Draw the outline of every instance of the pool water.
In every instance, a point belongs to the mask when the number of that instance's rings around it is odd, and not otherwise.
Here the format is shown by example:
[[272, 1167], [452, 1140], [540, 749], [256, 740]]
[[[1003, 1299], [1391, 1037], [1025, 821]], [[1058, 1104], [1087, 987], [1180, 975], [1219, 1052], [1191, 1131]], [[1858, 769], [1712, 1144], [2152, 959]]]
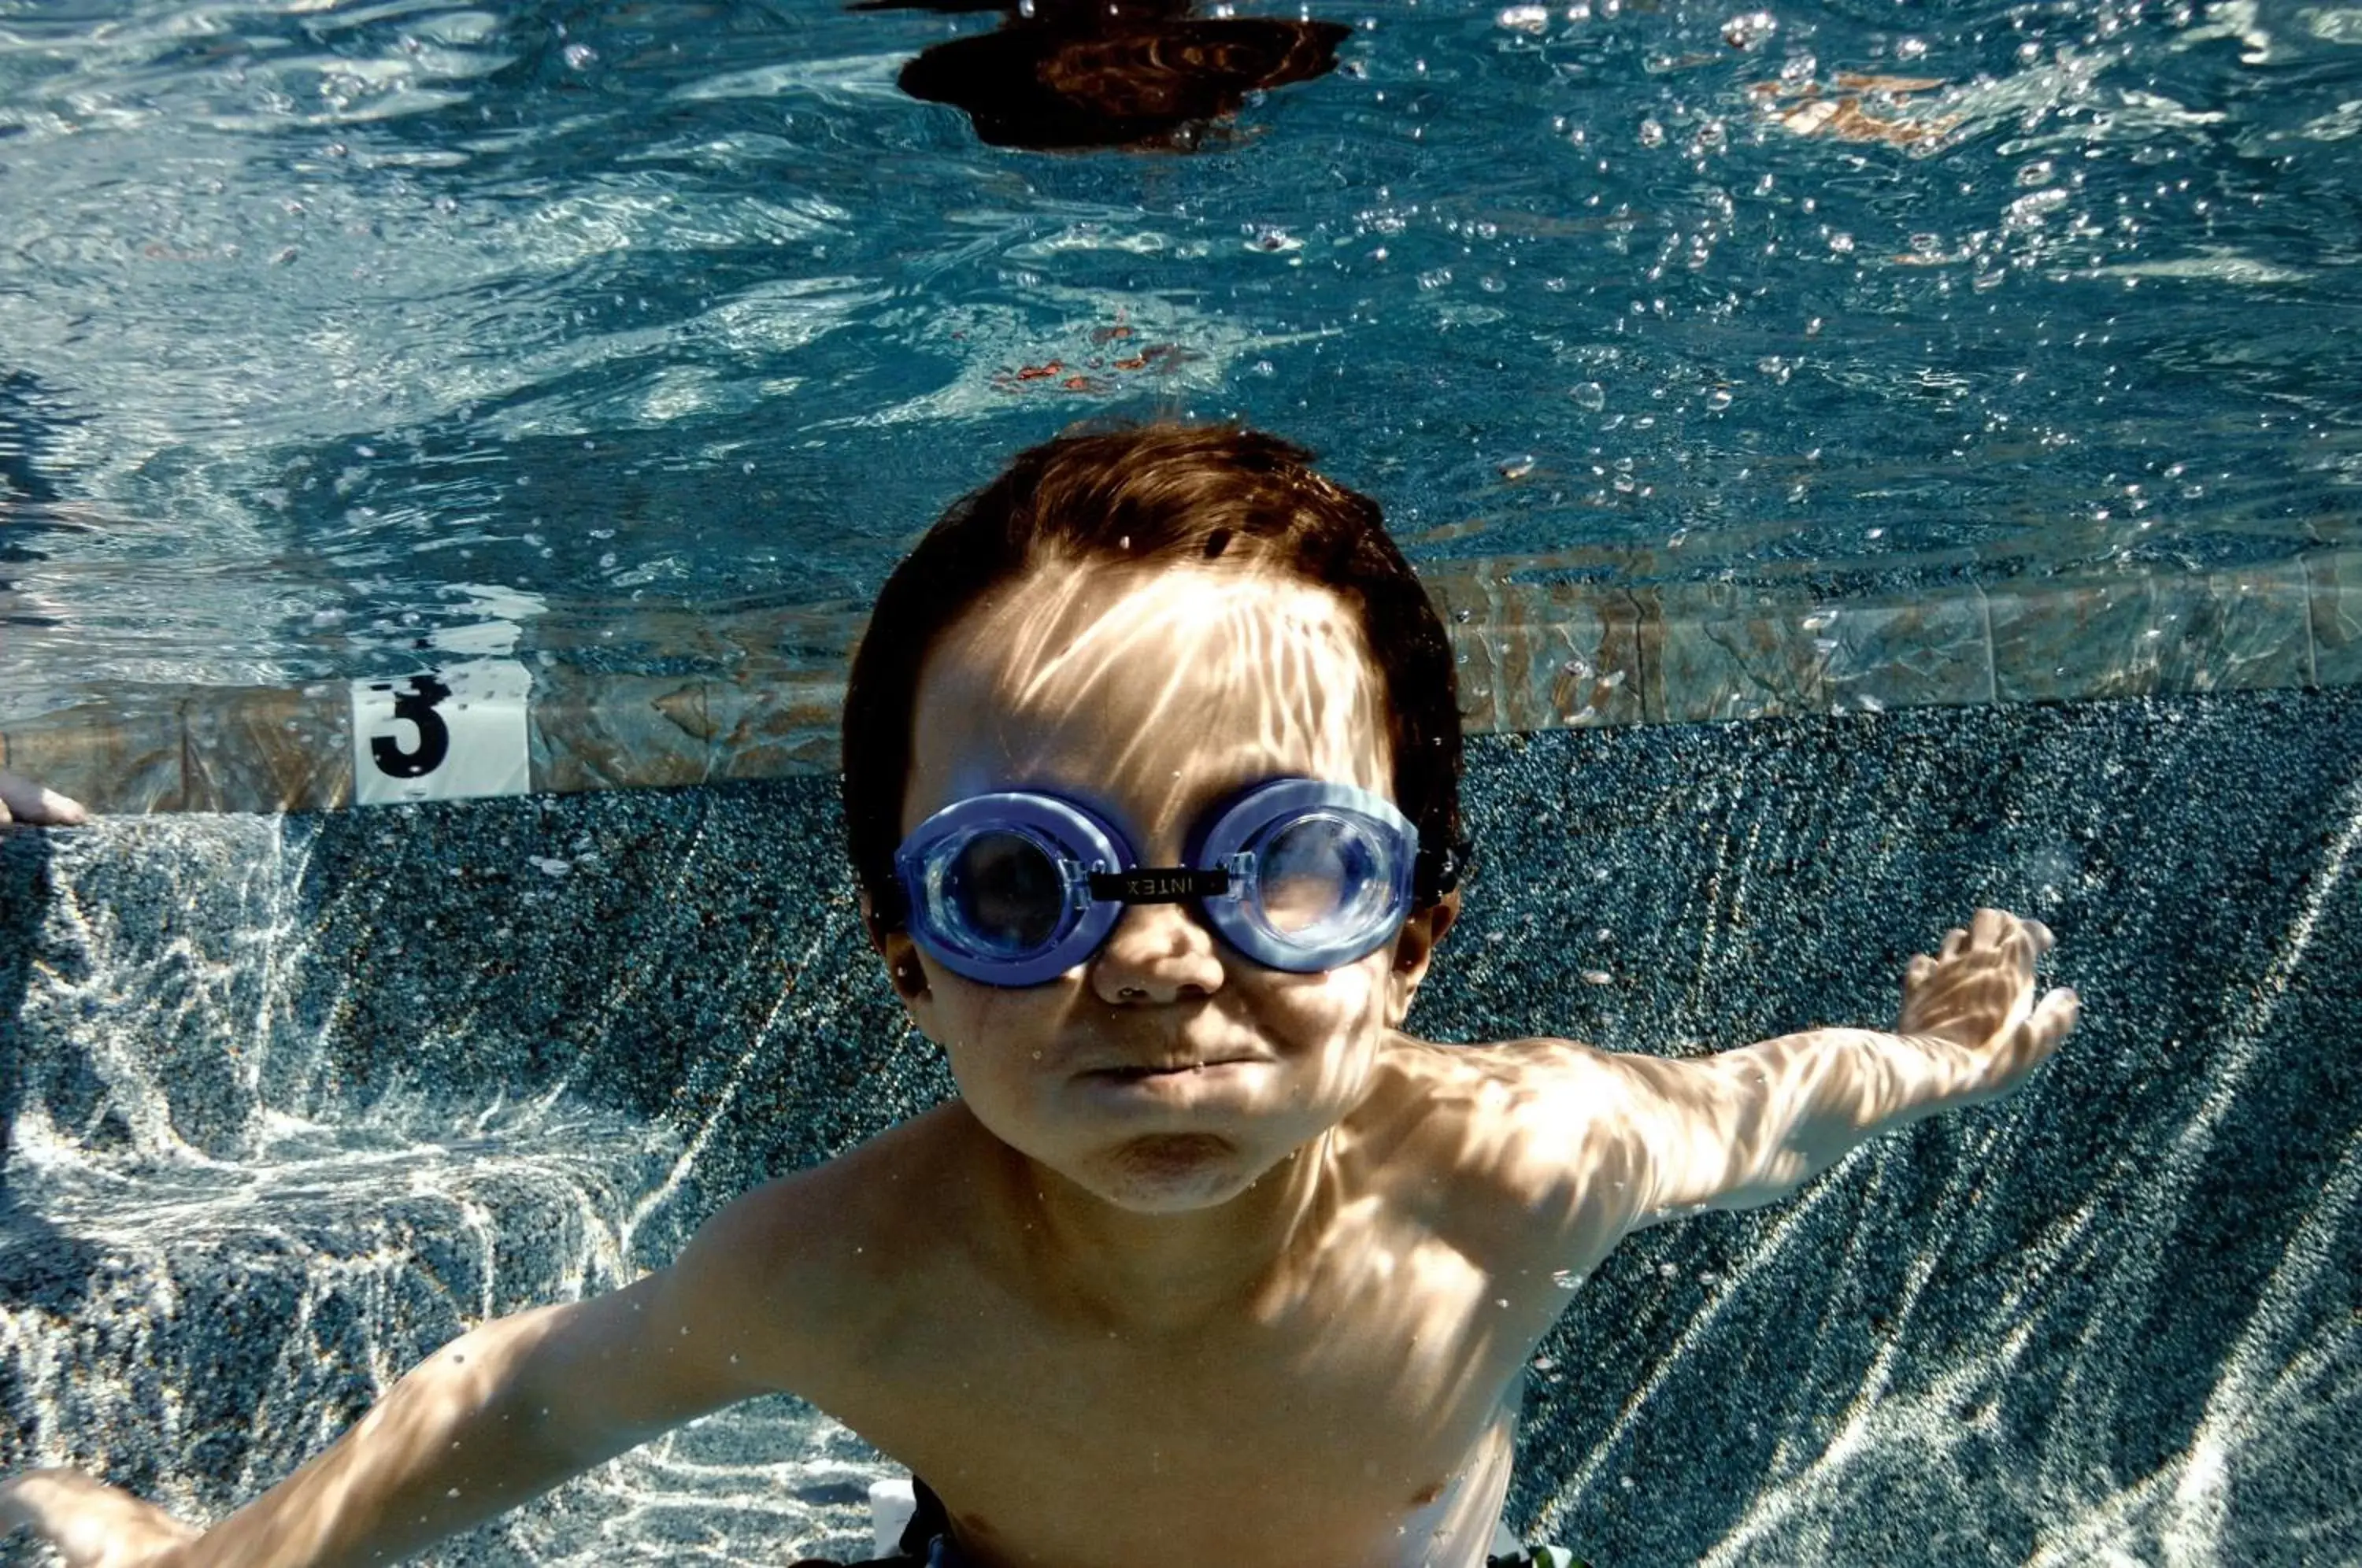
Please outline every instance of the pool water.
[[982, 142], [967, 112], [901, 92], [897, 76], [921, 51], [1017, 28], [1015, 17], [768, 5], [74, 4], [0, 3], [0, 550], [1, 721], [61, 706], [91, 688], [260, 685], [408, 670], [418, 646], [506, 646], [618, 672], [711, 668], [701, 615], [794, 610], [818, 657], [839, 657], [869, 592], [911, 535], [1015, 448], [1092, 414], [1236, 414], [1310, 442], [1342, 479], [1375, 492], [1422, 564], [1540, 580], [1779, 580], [1832, 592], [2280, 560], [2356, 536], [2362, 373], [2326, 326], [2354, 308], [2362, 212], [2362, 10], [2326, 5], [1518, 6], [1339, 4], [1326, 72], [1248, 94], [1191, 151], [1038, 151]]
[[[2309, 1563], [2362, 1559], [2362, 371], [2343, 339], [2362, 256], [2362, 9], [2324, 4], [1203, 6], [1145, 43], [1057, 34], [1057, 16], [771, 4], [0, 3], [0, 758], [41, 719], [117, 814], [74, 833], [0, 835], [0, 1463], [78, 1463], [197, 1518], [231, 1507], [324, 1443], [415, 1359], [480, 1317], [628, 1278], [746, 1185], [836, 1152], [948, 1090], [881, 979], [851, 904], [830, 778], [284, 814], [136, 815], [149, 804], [348, 799], [318, 759], [347, 742], [343, 682], [513, 656], [573, 731], [531, 743], [539, 788], [823, 768], [829, 686], [883, 573], [921, 527], [1021, 445], [1102, 415], [1240, 416], [1308, 443], [1383, 503], [1462, 642], [1479, 871], [1412, 1026], [1444, 1040], [1550, 1032], [1673, 1055], [1891, 1011], [1900, 962], [1981, 902], [2046, 919], [2086, 1011], [2072, 1048], [2020, 1096], [1866, 1148], [1793, 1204], [1651, 1230], [1584, 1284], [1531, 1371], [1511, 1516], [1610, 1568], [1661, 1563]], [[446, 1564], [754, 1563], [860, 1549], [878, 1454], [807, 1407], [774, 1400], [698, 1423], [440, 1552]], [[1654, 585], [1727, 614], [1687, 652], [1613, 668], [1541, 621], [1595, 591]], [[1852, 605], [1936, 630], [1883, 643], [1915, 709], [1843, 688]], [[974, 62], [1054, 60], [1098, 83], [1092, 126]], [[302, 751], [310, 792], [196, 789], [271, 746]], [[569, 696], [576, 673], [682, 723], [635, 733]], [[712, 737], [789, 676], [791, 734]], [[1109, 69], [1191, 50], [1226, 62], [1213, 87]], [[2037, 699], [2213, 685], [2325, 689], [2064, 704]], [[2176, 681], [2180, 615], [2224, 657]], [[1212, 106], [1160, 119], [1140, 80]], [[1795, 653], [1812, 700], [1762, 674]]]

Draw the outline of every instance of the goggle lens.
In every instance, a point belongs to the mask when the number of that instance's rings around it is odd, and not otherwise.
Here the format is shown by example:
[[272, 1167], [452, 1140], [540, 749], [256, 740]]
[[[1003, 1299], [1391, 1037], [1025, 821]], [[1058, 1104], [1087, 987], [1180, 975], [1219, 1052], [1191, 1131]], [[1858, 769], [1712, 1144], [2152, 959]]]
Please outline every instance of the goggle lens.
[[956, 924], [965, 939], [980, 952], [1016, 959], [1043, 950], [1059, 934], [1066, 901], [1065, 881], [1053, 849], [1030, 834], [1005, 830], [979, 832], [962, 840], [945, 859], [936, 884], [944, 911]]
[[1364, 829], [1349, 818], [1323, 812], [1297, 819], [1274, 833], [1258, 848], [1258, 884], [1263, 919], [1275, 932], [1292, 939], [1323, 943], [1367, 922], [1385, 898], [1388, 882], [1377, 870], [1377, 854]]

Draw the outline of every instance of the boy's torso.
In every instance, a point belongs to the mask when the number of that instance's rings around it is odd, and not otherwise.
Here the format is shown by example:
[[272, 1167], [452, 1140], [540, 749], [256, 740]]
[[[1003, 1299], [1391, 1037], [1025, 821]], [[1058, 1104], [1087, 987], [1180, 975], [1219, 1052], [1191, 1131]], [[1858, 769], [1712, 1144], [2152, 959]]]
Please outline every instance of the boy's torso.
[[836, 1264], [796, 1247], [798, 1282], [778, 1281], [800, 1341], [789, 1384], [930, 1481], [949, 1505], [964, 1545], [984, 1562], [1081, 1565], [1482, 1563], [1505, 1493], [1519, 1375], [1566, 1297], [1551, 1276], [1569, 1266], [1569, 1237], [1544, 1216], [1504, 1211], [1537, 1208], [1504, 1131], [1521, 1047], [1440, 1048], [1404, 1040], [1367, 1100], [1331, 1138], [1322, 1180], [1286, 1253], [1229, 1309], [1147, 1328], [1044, 1293], [1028, 1262], [1027, 1222], [978, 1171], [999, 1149], [960, 1105], [944, 1106], [774, 1190], [783, 1204], [826, 1207]]

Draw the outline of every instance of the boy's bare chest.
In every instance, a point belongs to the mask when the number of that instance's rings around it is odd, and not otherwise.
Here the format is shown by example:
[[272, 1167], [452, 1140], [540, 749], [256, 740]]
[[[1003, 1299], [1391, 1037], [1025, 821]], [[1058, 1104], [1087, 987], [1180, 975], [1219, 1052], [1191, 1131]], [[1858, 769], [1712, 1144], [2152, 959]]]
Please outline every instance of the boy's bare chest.
[[968, 1535], [1006, 1540], [1011, 1556], [1046, 1562], [1273, 1562], [1368, 1564], [1395, 1521], [1437, 1511], [1507, 1449], [1506, 1405], [1532, 1337], [1499, 1302], [1484, 1270], [1430, 1238], [1396, 1236], [1393, 1247], [1330, 1257], [1229, 1313], [1183, 1330], [1126, 1330], [968, 1280], [935, 1279], [906, 1301], [891, 1332], [865, 1348], [860, 1374], [823, 1404], [942, 1491]]

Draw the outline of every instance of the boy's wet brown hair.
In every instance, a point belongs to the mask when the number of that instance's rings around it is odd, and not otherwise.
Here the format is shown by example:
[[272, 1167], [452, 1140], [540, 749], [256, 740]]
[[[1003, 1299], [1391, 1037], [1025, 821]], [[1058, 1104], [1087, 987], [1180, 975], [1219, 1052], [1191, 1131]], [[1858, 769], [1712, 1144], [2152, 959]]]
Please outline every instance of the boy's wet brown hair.
[[940, 635], [981, 600], [1046, 561], [1192, 562], [1220, 558], [1264, 565], [1334, 592], [1356, 617], [1378, 676], [1387, 714], [1395, 801], [1419, 830], [1413, 901], [1424, 909], [1454, 889], [1467, 860], [1458, 802], [1462, 752], [1453, 657], [1447, 634], [1423, 587], [1385, 529], [1377, 503], [1316, 473], [1309, 451], [1275, 436], [1232, 425], [1157, 423], [1064, 436], [1021, 452], [994, 481], [954, 502], [887, 580], [853, 660], [843, 719], [843, 794], [851, 856], [877, 932], [900, 929], [904, 907], [893, 867], [911, 762], [917, 687], [926, 657]]

